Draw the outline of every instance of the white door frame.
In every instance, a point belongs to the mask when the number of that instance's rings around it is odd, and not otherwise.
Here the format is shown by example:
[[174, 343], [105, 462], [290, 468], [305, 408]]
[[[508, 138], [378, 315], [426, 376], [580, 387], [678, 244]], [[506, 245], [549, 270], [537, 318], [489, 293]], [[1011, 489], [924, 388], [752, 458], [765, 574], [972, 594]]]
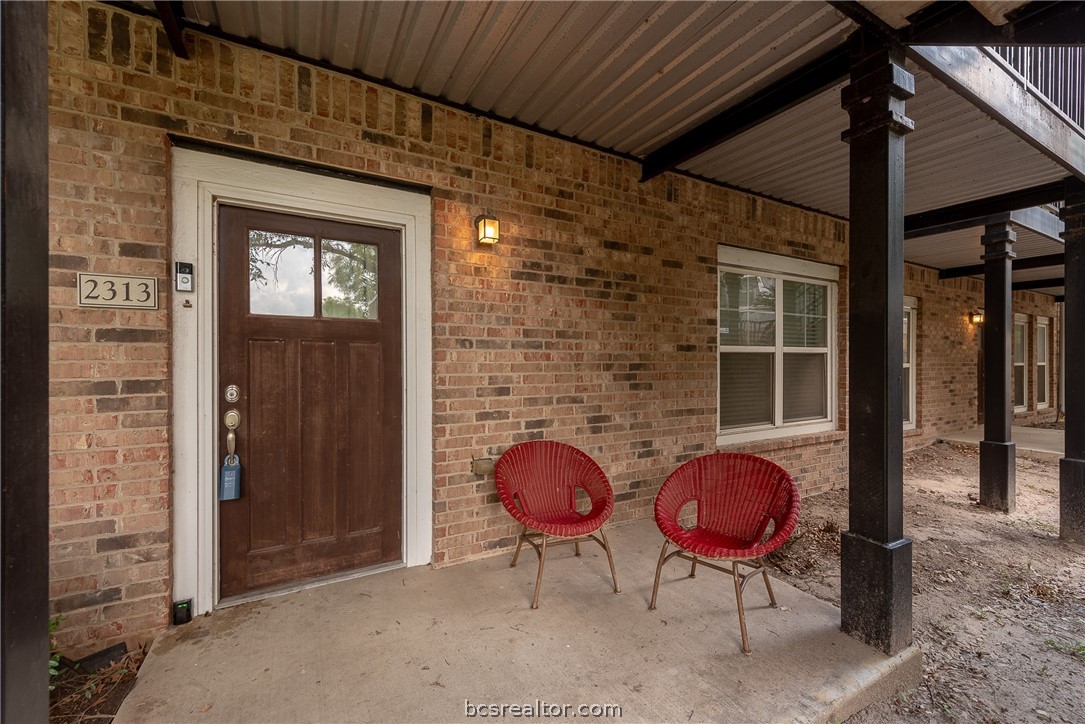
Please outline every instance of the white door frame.
[[219, 416], [217, 327], [218, 321], [217, 206], [221, 203], [393, 228], [402, 231], [403, 267], [403, 506], [402, 565], [427, 565], [432, 559], [432, 502], [433, 498], [432, 427], [431, 199], [422, 194], [176, 147], [172, 152], [172, 260], [195, 263], [195, 293], [172, 292], [173, 418], [173, 600], [192, 599], [196, 615], [211, 611], [218, 603], [218, 517], [217, 494]]

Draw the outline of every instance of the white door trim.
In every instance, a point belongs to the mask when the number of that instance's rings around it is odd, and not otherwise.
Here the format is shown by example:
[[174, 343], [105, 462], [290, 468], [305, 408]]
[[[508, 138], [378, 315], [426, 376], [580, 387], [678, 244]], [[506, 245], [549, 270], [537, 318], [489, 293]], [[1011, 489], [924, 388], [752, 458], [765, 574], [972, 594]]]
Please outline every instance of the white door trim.
[[218, 567], [217, 450], [219, 409], [217, 372], [218, 276], [216, 235], [217, 204], [222, 203], [401, 229], [403, 236], [403, 392], [404, 428], [403, 563], [408, 566], [429, 564], [432, 557], [432, 502], [433, 498], [432, 425], [431, 200], [426, 195], [175, 147], [172, 153], [172, 260], [195, 263], [195, 293], [172, 292], [173, 416], [173, 600], [193, 599], [194, 614], [207, 613], [218, 604]]

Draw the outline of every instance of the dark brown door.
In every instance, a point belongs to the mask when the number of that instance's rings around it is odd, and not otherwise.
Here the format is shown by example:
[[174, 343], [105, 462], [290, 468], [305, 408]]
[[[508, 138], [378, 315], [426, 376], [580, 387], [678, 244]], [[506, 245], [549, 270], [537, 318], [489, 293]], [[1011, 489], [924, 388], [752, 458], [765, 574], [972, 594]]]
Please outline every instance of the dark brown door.
[[[236, 408], [241, 418], [235, 444], [241, 467], [241, 498], [220, 503], [220, 596], [225, 597], [396, 560], [401, 558], [402, 455], [401, 288], [400, 233], [393, 230], [224, 206], [219, 210], [220, 288], [219, 352], [220, 458], [226, 456], [225, 412]], [[229, 402], [230, 386], [237, 386], [237, 400]]]

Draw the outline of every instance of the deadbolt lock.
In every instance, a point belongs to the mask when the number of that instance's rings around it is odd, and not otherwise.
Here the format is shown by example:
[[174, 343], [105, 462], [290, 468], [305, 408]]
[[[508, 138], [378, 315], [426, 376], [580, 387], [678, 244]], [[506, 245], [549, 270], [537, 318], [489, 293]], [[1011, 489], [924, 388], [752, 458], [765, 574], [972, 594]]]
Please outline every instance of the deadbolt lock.
[[240, 391], [238, 386], [232, 384], [226, 387], [224, 395], [226, 401], [232, 403], [237, 401], [240, 397]]

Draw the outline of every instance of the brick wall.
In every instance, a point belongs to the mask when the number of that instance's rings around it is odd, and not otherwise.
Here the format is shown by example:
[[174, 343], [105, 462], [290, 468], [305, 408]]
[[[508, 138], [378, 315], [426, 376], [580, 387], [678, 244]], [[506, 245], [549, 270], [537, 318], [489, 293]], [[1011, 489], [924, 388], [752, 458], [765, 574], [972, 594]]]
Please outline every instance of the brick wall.
[[[983, 327], [971, 323], [968, 312], [984, 309], [982, 281], [970, 278], [939, 280], [937, 270], [908, 265], [905, 274], [905, 294], [918, 297], [917, 332], [917, 429], [906, 432], [906, 448], [910, 449], [931, 443], [941, 436], [977, 425], [979, 335]], [[1013, 311], [1029, 317], [1029, 351], [1026, 373], [1029, 377], [1029, 411], [1014, 415], [1015, 425], [1054, 419], [1057, 410], [1058, 358], [1056, 353], [1059, 330], [1058, 306], [1050, 296], [1033, 292], [1014, 292]], [[1051, 383], [1049, 391], [1050, 409], [1036, 410], [1035, 328], [1038, 316], [1049, 317], [1052, 349], [1049, 358]]]
[[[168, 309], [169, 133], [431, 186], [433, 202], [435, 564], [440, 565], [490, 553], [512, 544], [515, 526], [497, 501], [492, 478], [471, 474], [471, 458], [498, 455], [512, 443], [541, 438], [570, 440], [597, 458], [615, 485], [617, 522], [648, 516], [656, 489], [679, 462], [716, 447], [716, 244], [722, 242], [839, 265], [846, 260], [846, 222], [673, 175], [640, 184], [638, 164], [207, 36], [187, 34], [192, 60], [175, 59], [156, 21], [108, 6], [67, 2], [50, 4], [52, 401], [51, 568], [53, 610], [67, 615], [58, 643], [74, 655], [126, 639], [132, 644], [166, 625], [170, 591], [170, 323]], [[846, 434], [841, 432], [743, 446], [791, 468], [807, 493], [843, 483], [846, 475]], [[92, 311], [75, 307], [75, 273], [81, 270], [152, 274], [162, 281], [161, 312]], [[472, 240], [472, 219], [485, 210], [502, 220], [502, 243], [481, 251]], [[846, 410], [846, 273], [840, 282], [839, 419]], [[925, 308], [919, 328], [935, 357], [935, 316], [927, 332]], [[923, 378], [932, 389], [957, 374], [947, 369]], [[964, 417], [955, 411], [935, 414], [941, 427]]]

